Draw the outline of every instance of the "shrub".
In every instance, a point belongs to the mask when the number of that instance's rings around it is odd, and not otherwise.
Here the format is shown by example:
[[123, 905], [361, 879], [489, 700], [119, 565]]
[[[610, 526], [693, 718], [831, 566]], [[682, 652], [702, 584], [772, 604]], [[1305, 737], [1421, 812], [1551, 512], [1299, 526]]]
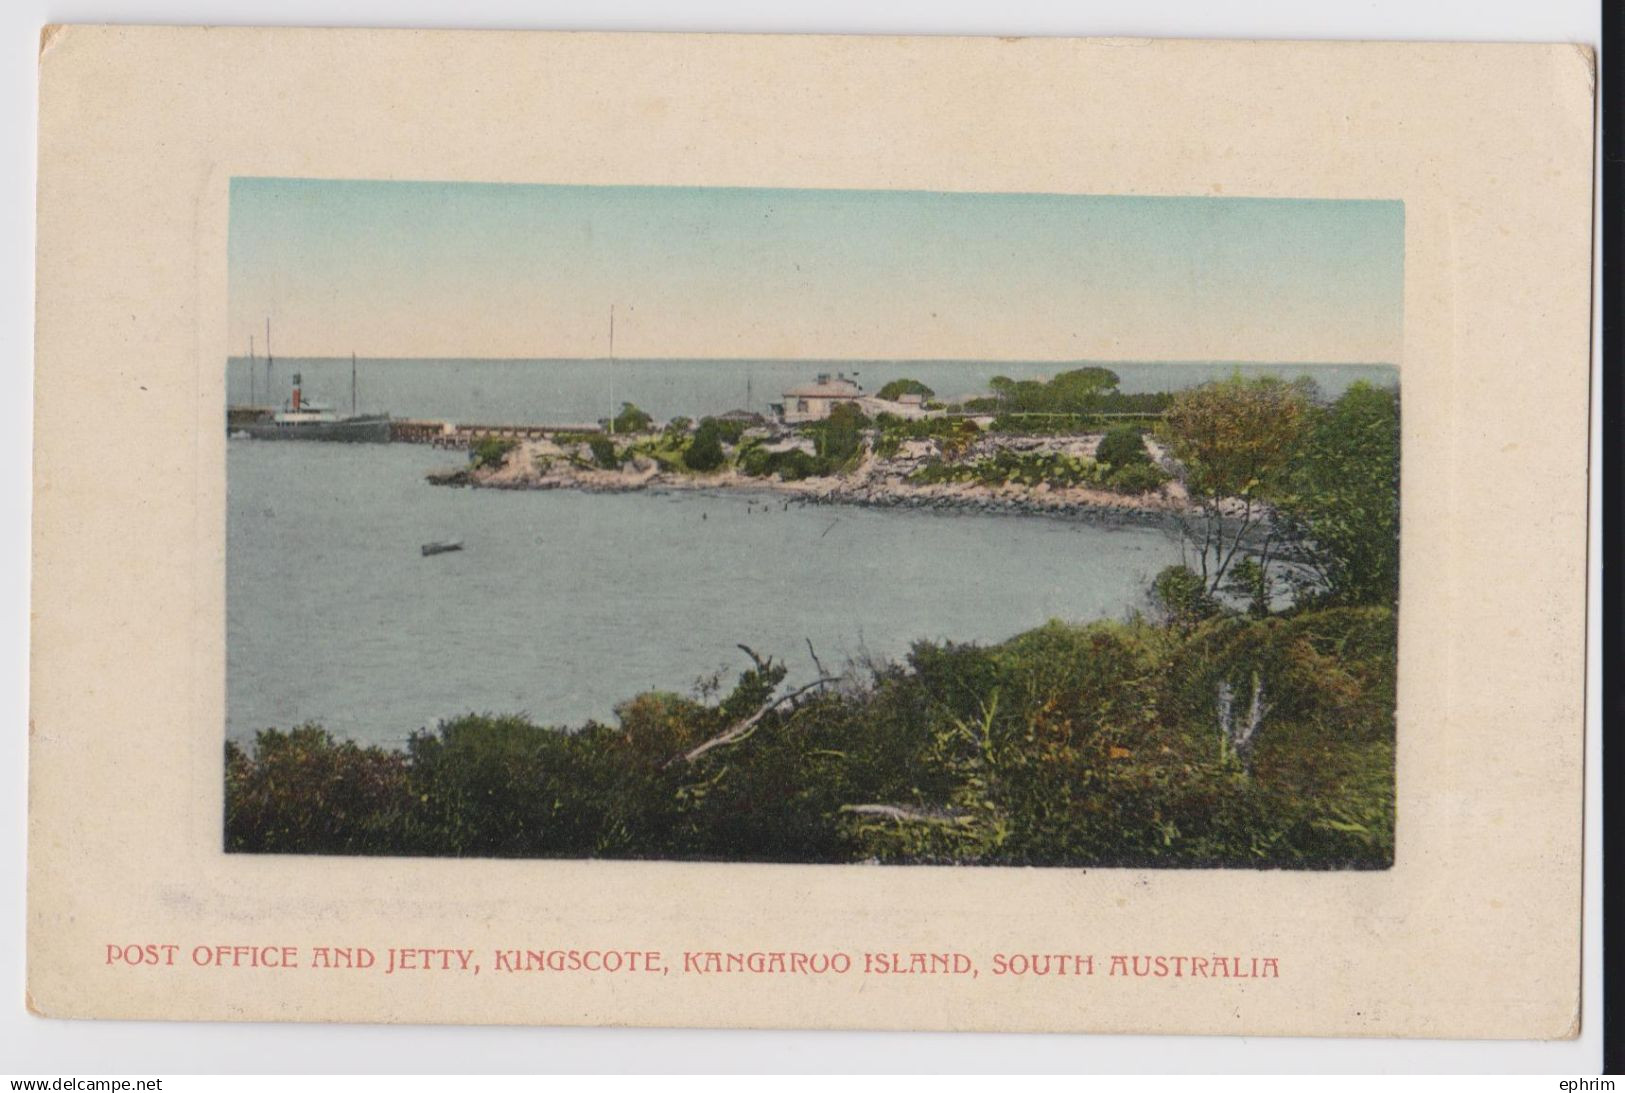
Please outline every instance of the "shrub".
[[414, 805], [405, 757], [398, 752], [340, 742], [319, 726], [307, 725], [284, 732], [270, 729], [258, 733], [251, 753], [228, 741], [226, 748], [226, 798], [224, 839], [227, 850], [275, 853], [375, 854], [408, 853], [414, 850], [407, 821]]
[[919, 395], [928, 400], [935, 394], [934, 390], [921, 382], [910, 378], [899, 378], [884, 385], [876, 394], [879, 399], [890, 401], [895, 401], [905, 394], [912, 394]]
[[572, 737], [517, 717], [469, 716], [441, 723], [436, 732], [415, 734], [409, 744], [412, 790], [418, 797], [429, 850], [442, 855], [519, 856], [553, 856], [590, 851], [595, 844], [592, 829], [602, 822], [602, 812], [579, 787], [584, 780], [572, 766]]
[[653, 420], [650, 415], [630, 402], [622, 404], [622, 408], [612, 421], [613, 432], [620, 434], [630, 434], [646, 432], [652, 428]]
[[1112, 470], [1105, 478], [1105, 485], [1115, 492], [1132, 495], [1139, 495], [1159, 489], [1170, 480], [1170, 476], [1160, 468], [1150, 463], [1128, 463]]
[[742, 473], [754, 477], [778, 477], [784, 481], [795, 481], [810, 477], [817, 477], [834, 473], [834, 469], [828, 461], [797, 448], [774, 452], [765, 451], [759, 445], [744, 449], [740, 454], [738, 465]]
[[621, 463], [614, 444], [607, 436], [594, 436], [589, 439], [588, 444], [595, 463], [601, 468], [611, 470], [619, 469]]
[[1131, 426], [1117, 426], [1108, 430], [1100, 442], [1095, 455], [1097, 461], [1107, 464], [1119, 471], [1131, 465], [1150, 463], [1150, 458], [1140, 430]]
[[1150, 591], [1150, 599], [1171, 625], [1187, 628], [1218, 611], [1217, 602], [1207, 593], [1205, 579], [1185, 565], [1166, 566], [1154, 579]]
[[690, 445], [684, 454], [684, 461], [691, 470], [702, 472], [714, 471], [723, 465], [725, 457], [718, 429], [713, 421], [707, 419], [698, 428]]
[[709, 426], [722, 441], [729, 444], [738, 444], [741, 440], [745, 431], [749, 428], [749, 423], [741, 420], [726, 420], [710, 417], [701, 420], [701, 427]]
[[863, 431], [869, 422], [866, 416], [855, 404], [843, 402], [837, 404], [826, 419], [805, 427], [805, 431], [812, 435], [818, 456], [837, 468], [854, 461], [861, 452], [863, 441]]
[[793, 449], [785, 452], [775, 453], [769, 458], [767, 474], [771, 475], [776, 474], [782, 481], [795, 481], [807, 478], [824, 476], [832, 472], [826, 461], [810, 455], [799, 449]]
[[988, 457], [969, 462], [933, 462], [922, 465], [910, 476], [909, 481], [924, 485], [947, 482], [973, 482], [988, 486], [1016, 484], [1032, 487], [1044, 482], [1053, 487], [1066, 487], [1099, 484], [1102, 468], [1091, 460], [1059, 452], [1020, 453], [1004, 449]]
[[470, 459], [475, 469], [482, 469], [501, 466], [505, 461], [509, 453], [519, 445], [517, 440], [488, 436], [478, 440], [470, 450]]

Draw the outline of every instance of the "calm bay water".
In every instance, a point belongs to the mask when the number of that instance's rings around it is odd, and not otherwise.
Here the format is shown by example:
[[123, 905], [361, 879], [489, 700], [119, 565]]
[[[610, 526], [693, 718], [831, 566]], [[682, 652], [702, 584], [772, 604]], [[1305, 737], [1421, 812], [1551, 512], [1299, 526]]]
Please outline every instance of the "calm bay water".
[[[357, 363], [358, 410], [411, 418], [485, 424], [593, 422], [610, 415], [611, 407], [629, 400], [662, 420], [679, 415], [698, 417], [744, 407], [761, 413], [789, 387], [810, 382], [820, 371], [855, 373], [866, 390], [877, 391], [890, 379], [916, 378], [944, 397], [985, 393], [988, 380], [999, 374], [1023, 380], [1082, 366], [1050, 362], [904, 361], [617, 360], [612, 367], [605, 360], [362, 360]], [[351, 361], [331, 359], [276, 358], [269, 375], [262, 359], [254, 369], [254, 401], [279, 404], [286, 398], [295, 371], [302, 375], [307, 395], [348, 411], [350, 404]], [[1099, 362], [1119, 374], [1121, 391], [1135, 393], [1176, 389], [1229, 375], [1238, 366], [1227, 362]], [[1391, 365], [1240, 365], [1243, 374], [1312, 375], [1328, 396], [1335, 396], [1357, 379], [1387, 384], [1397, 377]], [[235, 405], [250, 402], [249, 361], [234, 357], [228, 364], [228, 400]]]
[[[1178, 558], [1177, 542], [1157, 529], [1112, 530], [1049, 519], [937, 514], [790, 504], [773, 495], [478, 491], [428, 486], [422, 474], [460, 456], [415, 445], [341, 445], [233, 440], [228, 447], [228, 735], [242, 740], [258, 729], [313, 721], [360, 741], [399, 745], [411, 731], [464, 712], [523, 712], [546, 724], [610, 718], [614, 704], [648, 688], [687, 692], [702, 675], [749, 666], [736, 642], [787, 660], [796, 678], [812, 678], [807, 638], [829, 668], [861, 656], [900, 658], [916, 638], [997, 641], [1056, 617], [1077, 621], [1118, 615], [1141, 603], [1148, 578]], [[423, 558], [422, 542], [462, 537], [465, 551]]]

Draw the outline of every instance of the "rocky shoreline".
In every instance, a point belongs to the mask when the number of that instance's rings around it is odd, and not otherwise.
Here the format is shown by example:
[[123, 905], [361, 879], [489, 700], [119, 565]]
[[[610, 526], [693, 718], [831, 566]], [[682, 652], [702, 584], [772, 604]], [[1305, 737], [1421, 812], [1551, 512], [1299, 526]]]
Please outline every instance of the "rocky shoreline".
[[654, 461], [640, 456], [617, 470], [602, 469], [549, 441], [526, 441], [507, 453], [499, 466], [450, 468], [426, 475], [431, 484], [486, 489], [530, 490], [563, 489], [603, 493], [744, 492], [769, 495], [796, 504], [839, 505], [956, 514], [996, 514], [1076, 520], [1108, 526], [1148, 526], [1175, 529], [1193, 513], [1176, 481], [1144, 494], [1126, 495], [1091, 487], [958, 482], [921, 485], [908, 480], [911, 463], [870, 456], [848, 474], [787, 481], [774, 477], [751, 477], [732, 469], [709, 474], [684, 473], [661, 469]]

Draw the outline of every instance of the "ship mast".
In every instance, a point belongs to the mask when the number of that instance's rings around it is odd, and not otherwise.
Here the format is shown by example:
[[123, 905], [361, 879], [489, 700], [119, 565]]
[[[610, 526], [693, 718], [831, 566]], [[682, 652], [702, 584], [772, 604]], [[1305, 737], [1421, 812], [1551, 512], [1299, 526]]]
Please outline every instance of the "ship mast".
[[249, 336], [249, 353], [248, 366], [250, 385], [250, 394], [248, 405], [255, 406], [255, 372], [256, 360], [254, 342], [254, 336], [251, 332]]
[[357, 397], [356, 358], [354, 351], [352, 351], [352, 417], [357, 415]]
[[271, 329], [269, 317], [267, 315], [266, 321], [267, 369], [267, 379], [266, 386], [268, 399], [272, 399], [272, 368], [273, 360], [271, 344]]
[[614, 306], [612, 303], [609, 314], [609, 362], [608, 366], [609, 376], [610, 406], [608, 428], [609, 433], [613, 435], [615, 430], [616, 407], [614, 392]]

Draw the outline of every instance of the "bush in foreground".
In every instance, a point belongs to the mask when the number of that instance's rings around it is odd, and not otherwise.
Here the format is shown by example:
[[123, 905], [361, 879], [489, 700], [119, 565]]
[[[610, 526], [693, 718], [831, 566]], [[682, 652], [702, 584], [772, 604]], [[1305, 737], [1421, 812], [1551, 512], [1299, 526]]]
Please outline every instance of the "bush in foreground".
[[[524, 718], [469, 714], [414, 737], [405, 753], [337, 741], [314, 727], [261, 733], [250, 751], [227, 745], [226, 846], [238, 851], [367, 854], [1094, 866], [1380, 868], [1392, 863], [1395, 617], [1388, 608], [1334, 608], [1262, 619], [1219, 613], [1171, 627], [1140, 621], [1048, 625], [995, 646], [918, 643], [904, 664], [877, 667], [865, 680], [775, 703], [785, 669], [771, 660], [754, 662], [726, 697], [713, 702], [654, 692], [619, 706], [615, 725], [590, 723], [572, 731], [537, 726]], [[1252, 712], [1262, 715], [1243, 740]]]

